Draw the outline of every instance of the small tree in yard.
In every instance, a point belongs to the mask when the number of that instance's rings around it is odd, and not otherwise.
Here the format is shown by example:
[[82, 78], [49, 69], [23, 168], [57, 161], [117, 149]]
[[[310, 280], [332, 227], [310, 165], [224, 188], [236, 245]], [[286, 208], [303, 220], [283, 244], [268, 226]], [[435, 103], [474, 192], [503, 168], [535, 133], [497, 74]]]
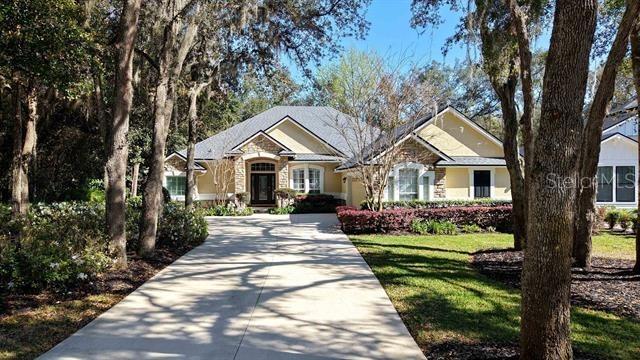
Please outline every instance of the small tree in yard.
[[321, 71], [316, 85], [329, 103], [348, 116], [334, 115], [330, 123], [340, 134], [348, 145], [350, 159], [346, 164], [350, 170], [363, 184], [365, 190], [367, 206], [371, 209], [381, 211], [384, 192], [388, 182], [388, 175], [394, 165], [401, 161], [405, 148], [401, 140], [412, 135], [418, 121], [427, 116], [436, 114], [437, 108], [435, 94], [431, 84], [422, 81], [418, 71], [411, 69], [406, 71], [405, 61], [399, 61], [397, 65], [391, 68], [384, 65], [392, 62], [385, 60], [373, 53], [360, 53], [352, 51], [337, 64]]

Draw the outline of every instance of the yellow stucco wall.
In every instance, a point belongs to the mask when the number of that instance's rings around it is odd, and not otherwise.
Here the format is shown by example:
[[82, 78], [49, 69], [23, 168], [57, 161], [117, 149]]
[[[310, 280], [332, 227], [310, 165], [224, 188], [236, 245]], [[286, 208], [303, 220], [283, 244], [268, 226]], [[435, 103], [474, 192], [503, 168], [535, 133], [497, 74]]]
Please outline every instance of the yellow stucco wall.
[[361, 181], [352, 178], [351, 185], [351, 191], [350, 202], [348, 205], [359, 207], [361, 203], [366, 199], [365, 189]]
[[[223, 163], [219, 163], [219, 165], [214, 165], [214, 163], [209, 161], [205, 163], [200, 163], [208, 170], [204, 173], [196, 177], [196, 183], [199, 194], [211, 194], [234, 193], [235, 191], [233, 168], [233, 162]], [[217, 179], [214, 179], [214, 174], [213, 167], [216, 166]], [[226, 166], [230, 166], [229, 170], [222, 170]], [[227, 186], [223, 186], [223, 181], [226, 181]]]
[[445, 181], [446, 195], [446, 199], [469, 199], [469, 173], [467, 168], [446, 168]]
[[290, 121], [284, 121], [276, 127], [270, 130], [268, 134], [281, 143], [296, 153], [308, 153], [327, 154], [332, 153], [328, 147], [311, 135], [302, 129], [296, 124]]
[[495, 181], [494, 198], [501, 199], [511, 199], [511, 195], [510, 180], [508, 170], [505, 168], [495, 168]]
[[420, 130], [419, 134], [426, 140], [449, 156], [472, 156], [495, 157], [503, 157], [503, 152], [502, 147], [498, 145], [470, 126], [451, 111], [447, 111], [442, 114], [430, 124]]

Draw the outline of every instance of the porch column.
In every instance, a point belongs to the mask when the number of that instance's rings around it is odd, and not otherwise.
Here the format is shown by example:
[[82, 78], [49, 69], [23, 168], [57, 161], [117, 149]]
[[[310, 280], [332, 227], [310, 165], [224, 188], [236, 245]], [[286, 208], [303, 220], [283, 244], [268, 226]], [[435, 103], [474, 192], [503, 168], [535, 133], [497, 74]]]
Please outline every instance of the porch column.
[[446, 168], [436, 167], [434, 170], [435, 175], [434, 184], [434, 198], [438, 198], [443, 199], [446, 197], [446, 191], [445, 182]]
[[245, 162], [242, 157], [238, 157], [234, 162], [235, 182], [235, 193], [241, 193], [246, 192], [246, 173]]
[[278, 160], [277, 167], [277, 175], [278, 179], [277, 188], [289, 188], [289, 172], [288, 159], [283, 156]]

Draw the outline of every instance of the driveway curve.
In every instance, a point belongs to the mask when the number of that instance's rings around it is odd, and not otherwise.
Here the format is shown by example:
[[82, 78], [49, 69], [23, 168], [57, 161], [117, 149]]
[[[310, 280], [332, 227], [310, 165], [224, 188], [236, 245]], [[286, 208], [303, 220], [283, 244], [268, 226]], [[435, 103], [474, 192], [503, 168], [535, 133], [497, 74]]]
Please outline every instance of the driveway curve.
[[208, 218], [210, 235], [204, 244], [191, 251], [166, 268], [115, 306], [41, 357], [45, 359], [143, 359], [160, 358], [276, 360], [287, 359], [425, 359], [404, 325], [380, 284], [349, 239], [337, 228], [335, 215], [302, 215], [282, 216], [261, 214], [248, 217], [224, 217]]

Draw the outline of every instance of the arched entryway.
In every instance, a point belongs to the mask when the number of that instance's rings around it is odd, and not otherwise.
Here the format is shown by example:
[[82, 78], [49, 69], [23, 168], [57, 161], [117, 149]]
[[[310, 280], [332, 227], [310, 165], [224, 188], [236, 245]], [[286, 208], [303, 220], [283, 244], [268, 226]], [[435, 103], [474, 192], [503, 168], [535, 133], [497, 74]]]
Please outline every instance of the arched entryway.
[[276, 188], [276, 166], [275, 162], [261, 159], [260, 160], [256, 160], [248, 164], [249, 172], [249, 189], [251, 196], [250, 201], [252, 205], [275, 205], [275, 196], [274, 192]]

